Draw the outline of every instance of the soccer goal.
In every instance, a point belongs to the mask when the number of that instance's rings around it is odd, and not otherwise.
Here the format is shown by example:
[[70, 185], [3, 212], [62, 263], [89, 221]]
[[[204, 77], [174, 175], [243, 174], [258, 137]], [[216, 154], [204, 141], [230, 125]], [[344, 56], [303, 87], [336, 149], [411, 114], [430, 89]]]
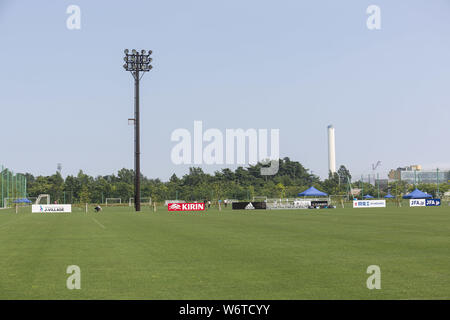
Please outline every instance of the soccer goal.
[[18, 200], [20, 198], [18, 198], [7, 197], [3, 199], [3, 201], [4, 207], [2, 208], [9, 208], [15, 205], [14, 201]]
[[258, 201], [267, 202], [267, 197], [265, 196], [253, 196], [253, 201]]
[[27, 199], [31, 201], [32, 204], [35, 204], [37, 199], [37, 197], [27, 197]]
[[183, 200], [165, 200], [165, 201], [164, 205], [167, 206], [168, 206], [169, 203], [185, 203], [185, 201]]
[[270, 198], [266, 200], [267, 205], [267, 209], [305, 209], [311, 206], [311, 201], [314, 201], [318, 199], [315, 199], [291, 198]]
[[[151, 206], [152, 204], [152, 198], [150, 197], [144, 197], [142, 198], [141, 199], [141, 205], [146, 206], [146, 205]], [[134, 202], [134, 197], [130, 198], [129, 199], [129, 207], [130, 207], [134, 206], [135, 200]]]
[[41, 204], [41, 201], [44, 199], [46, 199], [47, 205], [50, 204], [50, 195], [48, 194], [40, 194], [37, 198], [35, 204]]
[[106, 206], [108, 206], [121, 205], [122, 203], [121, 198], [106, 198], [106, 203], [105, 201]]

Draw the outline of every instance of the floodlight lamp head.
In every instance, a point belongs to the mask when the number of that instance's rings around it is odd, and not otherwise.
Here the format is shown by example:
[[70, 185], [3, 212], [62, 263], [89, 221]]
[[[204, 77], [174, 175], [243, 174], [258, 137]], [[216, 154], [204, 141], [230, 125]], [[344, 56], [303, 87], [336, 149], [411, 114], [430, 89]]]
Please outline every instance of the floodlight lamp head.
[[125, 49], [124, 52], [127, 56], [129, 52], [129, 50], [127, 49]]
[[133, 56], [134, 55], [138, 52], [134, 49], [132, 51]]
[[145, 50], [141, 50], [141, 54], [144, 55], [146, 54], [146, 51]]

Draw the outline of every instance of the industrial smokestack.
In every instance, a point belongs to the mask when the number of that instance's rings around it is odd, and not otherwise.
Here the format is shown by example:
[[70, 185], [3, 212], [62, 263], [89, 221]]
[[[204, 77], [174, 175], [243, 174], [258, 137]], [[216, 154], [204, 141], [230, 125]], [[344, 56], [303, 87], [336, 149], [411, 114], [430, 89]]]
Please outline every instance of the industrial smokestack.
[[328, 160], [329, 170], [333, 175], [336, 171], [336, 164], [335, 143], [335, 130], [333, 126], [329, 124], [328, 129]]

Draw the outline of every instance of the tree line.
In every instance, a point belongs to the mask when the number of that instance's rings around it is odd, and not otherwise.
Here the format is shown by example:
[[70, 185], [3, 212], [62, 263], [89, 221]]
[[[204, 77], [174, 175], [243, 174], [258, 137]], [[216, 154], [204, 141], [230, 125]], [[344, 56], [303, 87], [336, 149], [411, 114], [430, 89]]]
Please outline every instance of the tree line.
[[[261, 163], [245, 167], [239, 167], [234, 170], [227, 168], [217, 171], [213, 174], [205, 173], [200, 167], [191, 167], [187, 173], [181, 177], [173, 174], [168, 181], [164, 182], [159, 179], [151, 179], [141, 175], [141, 198], [151, 197], [153, 201], [163, 201], [167, 199], [176, 199], [189, 201], [226, 199], [249, 200], [259, 196], [271, 198], [294, 198], [299, 193], [312, 186], [331, 195], [347, 195], [350, 188], [362, 188], [365, 194], [377, 195], [378, 190], [377, 186], [359, 181], [351, 183], [351, 174], [345, 166], [341, 166], [335, 175], [329, 174], [328, 179], [322, 180], [301, 164], [286, 157], [280, 160], [278, 173], [270, 177], [261, 175]], [[29, 197], [36, 197], [40, 194], [49, 194], [52, 200], [61, 203], [104, 203], [107, 198], [121, 198], [124, 203], [134, 196], [134, 170], [123, 168], [115, 174], [95, 177], [85, 174], [81, 169], [76, 176], [70, 175], [65, 178], [58, 172], [50, 176], [39, 176], [35, 177], [30, 173], [25, 174], [27, 181], [27, 192]], [[411, 186], [400, 184], [380, 189], [384, 196], [388, 190], [393, 194], [400, 194], [410, 190]], [[434, 193], [431, 186], [423, 191]], [[446, 188], [443, 184], [442, 190]]]

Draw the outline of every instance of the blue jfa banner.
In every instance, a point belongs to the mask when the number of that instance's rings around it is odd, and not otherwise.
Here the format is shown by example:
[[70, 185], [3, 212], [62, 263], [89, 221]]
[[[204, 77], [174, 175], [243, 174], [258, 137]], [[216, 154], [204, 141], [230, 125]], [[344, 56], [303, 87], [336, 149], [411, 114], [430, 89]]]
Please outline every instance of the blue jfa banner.
[[427, 199], [426, 202], [426, 206], [440, 206], [441, 204], [441, 200], [439, 199]]

